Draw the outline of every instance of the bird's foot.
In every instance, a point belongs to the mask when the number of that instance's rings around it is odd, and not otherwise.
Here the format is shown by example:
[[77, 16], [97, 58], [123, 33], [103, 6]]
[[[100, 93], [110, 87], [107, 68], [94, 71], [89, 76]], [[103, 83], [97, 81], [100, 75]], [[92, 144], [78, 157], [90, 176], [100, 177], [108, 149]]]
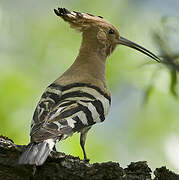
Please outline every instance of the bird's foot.
[[82, 160], [86, 163], [89, 163], [90, 159], [86, 158], [85, 158]]

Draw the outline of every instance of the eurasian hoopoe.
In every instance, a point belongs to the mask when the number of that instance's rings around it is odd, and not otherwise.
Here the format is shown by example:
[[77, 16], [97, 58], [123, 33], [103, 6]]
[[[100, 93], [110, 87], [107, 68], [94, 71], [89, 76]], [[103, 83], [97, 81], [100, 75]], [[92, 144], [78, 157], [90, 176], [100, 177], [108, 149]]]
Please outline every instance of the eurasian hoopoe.
[[142, 52], [157, 61], [161, 60], [158, 57], [146, 49], [120, 36], [116, 28], [111, 24], [100, 16], [96, 16], [86, 13], [82, 13], [73, 11], [71, 12], [64, 8], [58, 8], [58, 10], [54, 9], [55, 14], [60, 17], [71, 25], [71, 27], [81, 32], [83, 37], [79, 53], [75, 61], [67, 71], [50, 85], [47, 88], [43, 94], [35, 110], [31, 126], [31, 133], [30, 131], [31, 140], [25, 152], [21, 155], [19, 162], [21, 164], [29, 164], [42, 165], [45, 161], [51, 151], [55, 148], [55, 144], [59, 141], [67, 138], [77, 132], [81, 132], [80, 140], [80, 144], [82, 148], [85, 160], [87, 160], [87, 156], [85, 150], [85, 144], [87, 133], [94, 124], [104, 121], [110, 107], [111, 101], [110, 93], [106, 87], [105, 68], [106, 59], [114, 50], [118, 44], [128, 46]]

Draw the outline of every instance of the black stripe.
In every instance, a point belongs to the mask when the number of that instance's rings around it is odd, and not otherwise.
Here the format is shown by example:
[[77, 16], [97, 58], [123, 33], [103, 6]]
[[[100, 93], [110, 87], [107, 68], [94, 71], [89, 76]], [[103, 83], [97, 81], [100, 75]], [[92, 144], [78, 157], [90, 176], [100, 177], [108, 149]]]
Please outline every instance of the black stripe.
[[[46, 109], [46, 104], [43, 102], [41, 102], [38, 106], [43, 109]], [[49, 101], [44, 101], [47, 102]]]
[[31, 128], [30, 134], [32, 137], [32, 133], [33, 134], [41, 127], [42, 127], [43, 122], [36, 122], [33, 127], [34, 128]]
[[49, 100], [45, 100], [41, 102], [40, 102], [38, 106], [41, 108], [45, 109], [46, 111], [50, 111], [54, 103], [52, 102], [54, 101], [52, 101], [48, 99]]
[[[40, 109], [40, 111], [44, 110], [43, 111], [41, 115], [40, 115], [39, 119], [41, 122], [44, 118], [45, 120], [45, 118], [49, 112], [52, 108], [53, 102], [48, 100], [49, 101], [44, 101], [42, 102], [38, 105]], [[39, 115], [41, 112], [39, 112], [38, 114]]]
[[95, 16], [89, 13], [85, 13], [88, 14], [88, 15], [93, 17]]
[[78, 116], [74, 116], [76, 117], [73, 117], [73, 121], [74, 120], [77, 122], [74, 124], [75, 126], [73, 129], [74, 132], [78, 131], [78, 132], [85, 126], [82, 122]]
[[77, 106], [77, 107], [66, 110], [65, 110], [61, 113], [60, 114], [58, 117], [58, 118], [63, 119], [63, 118], [67, 118], [78, 112], [82, 110], [80, 106]]
[[65, 91], [72, 88], [77, 87], [88, 87], [96, 90], [97, 91], [106, 98], [108, 99], [110, 104], [111, 104], [111, 97], [104, 92], [98, 87], [90, 84], [84, 83], [74, 83], [72, 84], [71, 84], [64, 86], [62, 90]]
[[101, 16], [97, 16], [102, 19], [104, 18]]
[[38, 121], [38, 113], [37, 106], [36, 108], [33, 115], [33, 119], [35, 123]]
[[81, 110], [85, 113], [88, 123], [88, 125], [92, 125], [96, 123], [97, 122], [94, 122], [91, 111], [87, 108], [89, 107], [83, 106], [83, 105], [78, 103], [80, 108], [81, 108]]
[[80, 100], [81, 102], [90, 103], [91, 103], [91, 100]]
[[92, 105], [93, 104], [97, 111], [100, 116], [101, 122], [105, 120], [104, 112], [104, 108], [103, 105], [100, 100], [94, 100], [96, 101], [91, 101]]
[[62, 88], [62, 86], [55, 83], [53, 83], [49, 85], [48, 88], [56, 89], [57, 90], [62, 91], [63, 86]]
[[66, 119], [61, 119], [58, 121], [61, 125], [66, 126], [68, 125], [68, 123]]
[[86, 97], [91, 99], [95, 99], [95, 97], [88, 93], [80, 91], [75, 91], [71, 92], [64, 94], [61, 96], [61, 100], [65, 100], [66, 98], [81, 97]]
[[52, 122], [50, 123], [46, 123], [45, 125], [45, 129], [49, 129], [55, 131], [56, 130], [57, 132], [58, 128], [58, 125]]
[[[40, 121], [44, 120], [48, 113], [49, 112], [44, 110], [40, 116], [39, 117], [39, 121]], [[41, 109], [40, 109], [41, 111], [43, 110]], [[39, 114], [41, 113], [40, 111]]]
[[63, 107], [71, 105], [77, 102], [75, 101], [64, 101], [62, 104], [60, 101], [60, 105], [57, 107]]
[[59, 102], [61, 100], [61, 96], [60, 96], [57, 94], [50, 92], [46, 91], [48, 92], [43, 93], [42, 98], [47, 99], [45, 98], [49, 98], [48, 97], [55, 101], [55, 103]]

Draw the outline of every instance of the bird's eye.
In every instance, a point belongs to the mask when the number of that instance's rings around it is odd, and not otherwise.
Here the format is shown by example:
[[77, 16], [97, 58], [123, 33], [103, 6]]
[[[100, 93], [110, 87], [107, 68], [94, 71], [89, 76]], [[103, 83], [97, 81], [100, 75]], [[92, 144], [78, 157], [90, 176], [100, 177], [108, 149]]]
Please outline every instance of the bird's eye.
[[110, 34], [114, 34], [115, 33], [113, 29], [110, 29], [108, 33]]

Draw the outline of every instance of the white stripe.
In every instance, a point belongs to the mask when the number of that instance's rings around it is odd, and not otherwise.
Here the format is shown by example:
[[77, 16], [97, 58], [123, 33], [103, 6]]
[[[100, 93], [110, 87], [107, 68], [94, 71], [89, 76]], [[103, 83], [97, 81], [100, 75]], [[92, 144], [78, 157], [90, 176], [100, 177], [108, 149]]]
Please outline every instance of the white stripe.
[[[70, 89], [62, 92], [63, 95], [70, 92], [77, 91], [85, 92], [93, 96], [97, 99], [100, 100], [103, 106], [104, 110], [104, 115], [107, 115], [109, 111], [110, 104], [108, 99], [97, 91], [97, 90], [94, 89], [89, 87], [74, 87]], [[78, 100], [84, 100], [83, 97], [75, 97], [71, 98], [71, 100], [74, 100], [76, 98]], [[91, 100], [90, 98], [86, 98], [87, 100]], [[69, 100], [70, 98], [65, 98]]]
[[56, 113], [59, 115], [61, 112], [62, 111], [67, 108], [65, 107], [61, 107], [59, 108], [58, 106]]
[[[64, 105], [62, 104], [70, 103], [72, 101], [70, 100], [66, 100], [66, 98], [64, 102], [63, 100], [58, 106], [58, 107]], [[73, 102], [71, 105], [74, 104], [76, 104], [76, 102]], [[63, 106], [65, 107], [70, 106], [70, 105], [66, 105], [68, 106]]]
[[42, 108], [39, 106], [37, 107], [38, 111], [38, 118], [39, 120], [44, 111], [44, 108]]
[[101, 122], [101, 120], [99, 116], [98, 118], [94, 119], [94, 122], [99, 123]]
[[97, 111], [95, 107], [92, 103], [88, 102], [89, 103], [82, 102], [78, 102], [81, 104], [87, 107], [88, 107], [88, 108], [92, 114], [93, 120], [93, 121], [97, 123], [101, 122], [100, 115]]
[[68, 126], [70, 126], [72, 128], [76, 127], [75, 126], [76, 121], [74, 120], [70, 117], [69, 118], [65, 118], [66, 122], [67, 120]]
[[46, 98], [41, 98], [39, 104], [46, 101], [49, 102], [47, 101], [51, 101], [55, 103], [56, 102], [52, 99], [48, 97]]
[[84, 125], [88, 125], [88, 120], [87, 122], [86, 114], [82, 111], [75, 113], [72, 117], [78, 116], [81, 121]]
[[91, 101], [93, 99], [86, 97], [68, 97], [70, 98], [65, 98], [65, 100], [72, 101], [78, 101], [82, 100]]
[[57, 111], [51, 116], [50, 117], [48, 120], [49, 122], [52, 118], [53, 119], [58, 116], [60, 115], [61, 111], [65, 108], [67, 107], [62, 107], [60, 108], [54, 109], [54, 110], [49, 113], [51, 113], [55, 111]]
[[[73, 116], [74, 117], [78, 116], [81, 121], [84, 125], [88, 125], [88, 121], [87, 120], [86, 115], [83, 111], [79, 111], [81, 112], [78, 112], [69, 117], [63, 119], [67, 120], [68, 125], [73, 128], [76, 126], [74, 125], [76, 122], [77, 121], [73, 120]], [[65, 125], [61, 125], [60, 122], [56, 121], [52, 122], [54, 123], [58, 126], [58, 130], [64, 126]]]
[[104, 116], [105, 116], [109, 113], [110, 105], [109, 100], [105, 98], [105, 100], [103, 100], [99, 99], [103, 105], [104, 111]]
[[57, 89], [54, 89], [50, 87], [48, 87], [45, 91], [45, 92], [49, 93], [47, 92], [56, 94], [60, 96], [61, 96], [62, 93], [63, 92]]
[[80, 102], [78, 103], [88, 108], [89, 111], [91, 112], [93, 120], [97, 119], [99, 116], [100, 116], [95, 107], [92, 103], [88, 102]]
[[58, 122], [60, 121], [54, 121], [53, 123], [57, 125], [58, 127], [58, 129], [56, 130], [60, 131], [60, 129], [61, 129], [67, 126], [68, 125], [63, 125]]

